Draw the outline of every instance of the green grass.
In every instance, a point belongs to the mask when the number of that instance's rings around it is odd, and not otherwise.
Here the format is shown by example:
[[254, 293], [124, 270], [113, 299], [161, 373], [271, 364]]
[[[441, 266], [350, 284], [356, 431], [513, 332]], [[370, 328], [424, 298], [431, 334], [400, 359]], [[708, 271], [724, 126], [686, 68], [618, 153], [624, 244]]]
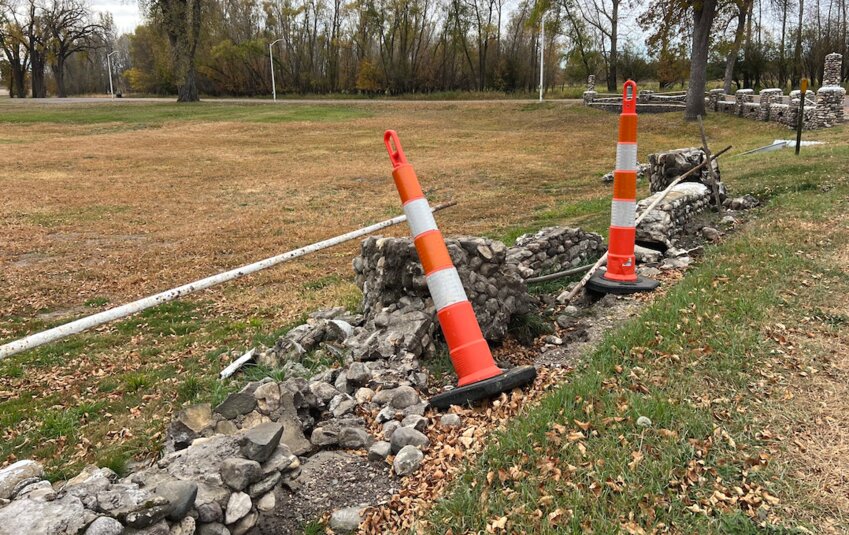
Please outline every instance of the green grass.
[[367, 109], [335, 105], [289, 105], [273, 106], [249, 103], [241, 104], [225, 103], [212, 101], [190, 104], [134, 102], [127, 101], [118, 103], [79, 104], [39, 106], [33, 104], [16, 106], [10, 105], [1, 106], [0, 123], [21, 124], [49, 123], [82, 125], [114, 123], [120, 123], [125, 127], [156, 127], [168, 122], [181, 121], [233, 121], [263, 123], [275, 123], [301, 121], [323, 122], [328, 121], [341, 121], [370, 116]]
[[[609, 334], [567, 382], [494, 437], [477, 461], [470, 465], [430, 513], [431, 532], [484, 532], [489, 524], [506, 516], [506, 532], [620, 534], [630, 522], [649, 532], [663, 525], [679, 533], [793, 533], [793, 527], [755, 523], [736, 506], [697, 515], [686, 508], [736, 486], [757, 485], [778, 496], [799, 496], [801, 485], [769, 466], [752, 468], [748, 461], [768, 447], [752, 422], [761, 401], [748, 394], [750, 382], [771, 361], [773, 344], [760, 334], [779, 309], [800, 319], [829, 300], [828, 292], [821, 290], [788, 292], [803, 270], [828, 278], [843, 292], [849, 290], [849, 275], [833, 269], [825, 256], [836, 247], [849, 247], [849, 236], [838, 229], [814, 239], [794, 221], [825, 221], [846, 207], [849, 148], [832, 147], [799, 160], [780, 152], [769, 161], [757, 159], [746, 162], [738, 178], [765, 197], [772, 196], [763, 217], [723, 244], [711, 248], [698, 266], [637, 318]], [[644, 430], [635, 424], [640, 415], [650, 418], [652, 425]], [[684, 485], [687, 473], [698, 474], [698, 480]], [[735, 441], [734, 447], [721, 435], [723, 431]], [[512, 478], [511, 467], [522, 475]], [[642, 459], [632, 467], [636, 454]]]

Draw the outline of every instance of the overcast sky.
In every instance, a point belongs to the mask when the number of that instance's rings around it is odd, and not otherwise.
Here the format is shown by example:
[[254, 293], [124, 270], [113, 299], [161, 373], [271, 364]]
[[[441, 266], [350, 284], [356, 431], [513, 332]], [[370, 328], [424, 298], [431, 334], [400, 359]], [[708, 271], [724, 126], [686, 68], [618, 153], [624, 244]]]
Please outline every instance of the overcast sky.
[[112, 14], [118, 34], [123, 33], [132, 32], [142, 21], [142, 17], [137, 0], [92, 0], [91, 7], [94, 12], [108, 12]]

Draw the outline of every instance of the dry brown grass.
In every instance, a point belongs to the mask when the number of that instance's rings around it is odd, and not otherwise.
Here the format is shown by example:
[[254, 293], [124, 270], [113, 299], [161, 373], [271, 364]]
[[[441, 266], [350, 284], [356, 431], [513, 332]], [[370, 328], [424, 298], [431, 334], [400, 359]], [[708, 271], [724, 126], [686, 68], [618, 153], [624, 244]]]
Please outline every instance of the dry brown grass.
[[[401, 212], [382, 138], [385, 128], [396, 128], [432, 202], [454, 199], [461, 203], [438, 217], [443, 232], [500, 235], [518, 227], [587, 220], [587, 200], [606, 200], [610, 193], [598, 180], [614, 163], [617, 117], [573, 104], [477, 103], [423, 103], [347, 104], [342, 107], [362, 111], [346, 120], [251, 122], [252, 109], [269, 116], [269, 108], [207, 103], [199, 110], [221, 112], [196, 120], [85, 122], [85, 114], [101, 111], [90, 105], [50, 105], [0, 102], [0, 114], [44, 113], [46, 118], [29, 124], [3, 124], [0, 130], [0, 182], [4, 191], [0, 199], [0, 340], [9, 340], [58, 321], [124, 302], [381, 220]], [[0, 464], [25, 455], [49, 459], [55, 469], [73, 453], [75, 463], [95, 460], [111, 447], [122, 448], [133, 438], [132, 454], [152, 454], [158, 445], [157, 434], [172, 410], [191, 397], [180, 390], [189, 378], [213, 379], [228, 357], [203, 358], [221, 346], [245, 349], [253, 343], [249, 334], [231, 330], [221, 336], [208, 324], [225, 321], [231, 324], [261, 319], [266, 332], [283, 326], [308, 310], [352, 299], [351, 261], [359, 244], [351, 243], [191, 297], [203, 337], [169, 336], [139, 330], [113, 344], [88, 342], [41, 366], [32, 366], [27, 353], [4, 364], [17, 370], [0, 377], [0, 415], [7, 426]], [[697, 127], [669, 115], [642, 117], [640, 160], [652, 151], [697, 143]], [[752, 123], [731, 138], [727, 132], [735, 118], [717, 116], [708, 121], [709, 135], [717, 146], [733, 143], [743, 150], [767, 143], [783, 132], [774, 126]], [[106, 405], [78, 419], [75, 432], [41, 438], [48, 418], [67, 416], [67, 409], [106, 401]], [[122, 103], [143, 116], [160, 104]], [[71, 122], [53, 123], [49, 114], [58, 109], [76, 119]], [[113, 325], [97, 332], [114, 336]], [[387, 233], [405, 235], [401, 225]], [[105, 391], [103, 382], [120, 381]], [[329, 283], [310, 287], [317, 278]]]

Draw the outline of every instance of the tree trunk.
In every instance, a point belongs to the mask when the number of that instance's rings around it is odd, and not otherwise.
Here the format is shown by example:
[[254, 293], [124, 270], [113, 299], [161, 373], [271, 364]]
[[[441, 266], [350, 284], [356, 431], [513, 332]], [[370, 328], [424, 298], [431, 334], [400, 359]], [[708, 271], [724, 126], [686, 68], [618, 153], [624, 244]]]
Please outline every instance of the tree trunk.
[[17, 62], [11, 62], [12, 70], [12, 89], [10, 89], [10, 96], [15, 96], [18, 98], [26, 98], [25, 80], [26, 72], [24, 68]]
[[618, 22], [619, 0], [613, 0], [612, 6], [611, 27], [609, 66], [607, 85], [610, 92], [617, 92], [617, 74], [618, 52]]
[[693, 8], [694, 21], [689, 84], [684, 120], [696, 120], [698, 116], [705, 114], [705, 91], [707, 72], [707, 66], [710, 31], [716, 12], [717, 0], [705, 0], [700, 4], [696, 4]]
[[196, 68], [194, 58], [192, 57], [186, 71], [183, 79], [184, 81], [182, 85], [178, 86], [178, 102], [195, 102], [199, 101], [199, 96], [196, 81]]
[[734, 42], [730, 51], [726, 59], [726, 66], [724, 78], [724, 90], [725, 94], [730, 94], [733, 77], [734, 69], [739, 51], [741, 47], [746, 25], [746, 17], [748, 10], [747, 4], [749, 0], [745, 0], [742, 4], [738, 6], [739, 10], [738, 15], [738, 25], [736, 29]]
[[45, 73], [45, 59], [42, 53], [35, 50], [31, 52], [31, 72], [32, 98], [46, 98]]
[[796, 38], [796, 44], [794, 54], [794, 62], [793, 71], [791, 82], [792, 87], [798, 87], [802, 76], [802, 28], [804, 8], [804, 0], [799, 0], [799, 14]]
[[164, 14], [166, 19], [166, 29], [175, 59], [176, 81], [178, 93], [177, 102], [193, 102], [200, 101], [197, 86], [196, 57], [196, 50], [200, 34], [201, 12], [200, 0], [171, 0], [163, 5]]
[[782, 9], [782, 17], [781, 40], [779, 48], [779, 60], [778, 71], [779, 85], [783, 90], [786, 86], [787, 81], [786, 56], [786, 52], [785, 48], [786, 42], [787, 13], [788, 9], [788, 0], [783, 0]]
[[56, 57], [56, 63], [51, 66], [57, 86], [57, 97], [62, 98], [67, 97], [65, 86], [65, 59], [60, 55]]

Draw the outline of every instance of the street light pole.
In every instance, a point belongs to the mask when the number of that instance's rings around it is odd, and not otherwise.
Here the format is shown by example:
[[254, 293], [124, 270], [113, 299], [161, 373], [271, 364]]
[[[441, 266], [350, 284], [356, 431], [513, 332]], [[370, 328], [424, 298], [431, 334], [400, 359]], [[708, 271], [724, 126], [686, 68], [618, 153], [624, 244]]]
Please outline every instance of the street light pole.
[[112, 77], [111, 60], [111, 56], [117, 53], [119, 51], [113, 51], [107, 55], [107, 60], [108, 72], [110, 92], [111, 98], [114, 99], [114, 93]]
[[269, 44], [269, 54], [270, 60], [271, 76], [273, 96], [273, 100], [275, 101], [277, 100], [276, 95], [276, 88], [274, 71], [273, 56], [273, 51], [272, 49], [273, 45], [277, 43], [282, 40], [282, 38], [276, 40]]
[[542, 102], [543, 100], [544, 84], [544, 57], [545, 35], [545, 13], [543, 13], [541, 17], [540, 51], [540, 71], [539, 94], [539, 101]]

